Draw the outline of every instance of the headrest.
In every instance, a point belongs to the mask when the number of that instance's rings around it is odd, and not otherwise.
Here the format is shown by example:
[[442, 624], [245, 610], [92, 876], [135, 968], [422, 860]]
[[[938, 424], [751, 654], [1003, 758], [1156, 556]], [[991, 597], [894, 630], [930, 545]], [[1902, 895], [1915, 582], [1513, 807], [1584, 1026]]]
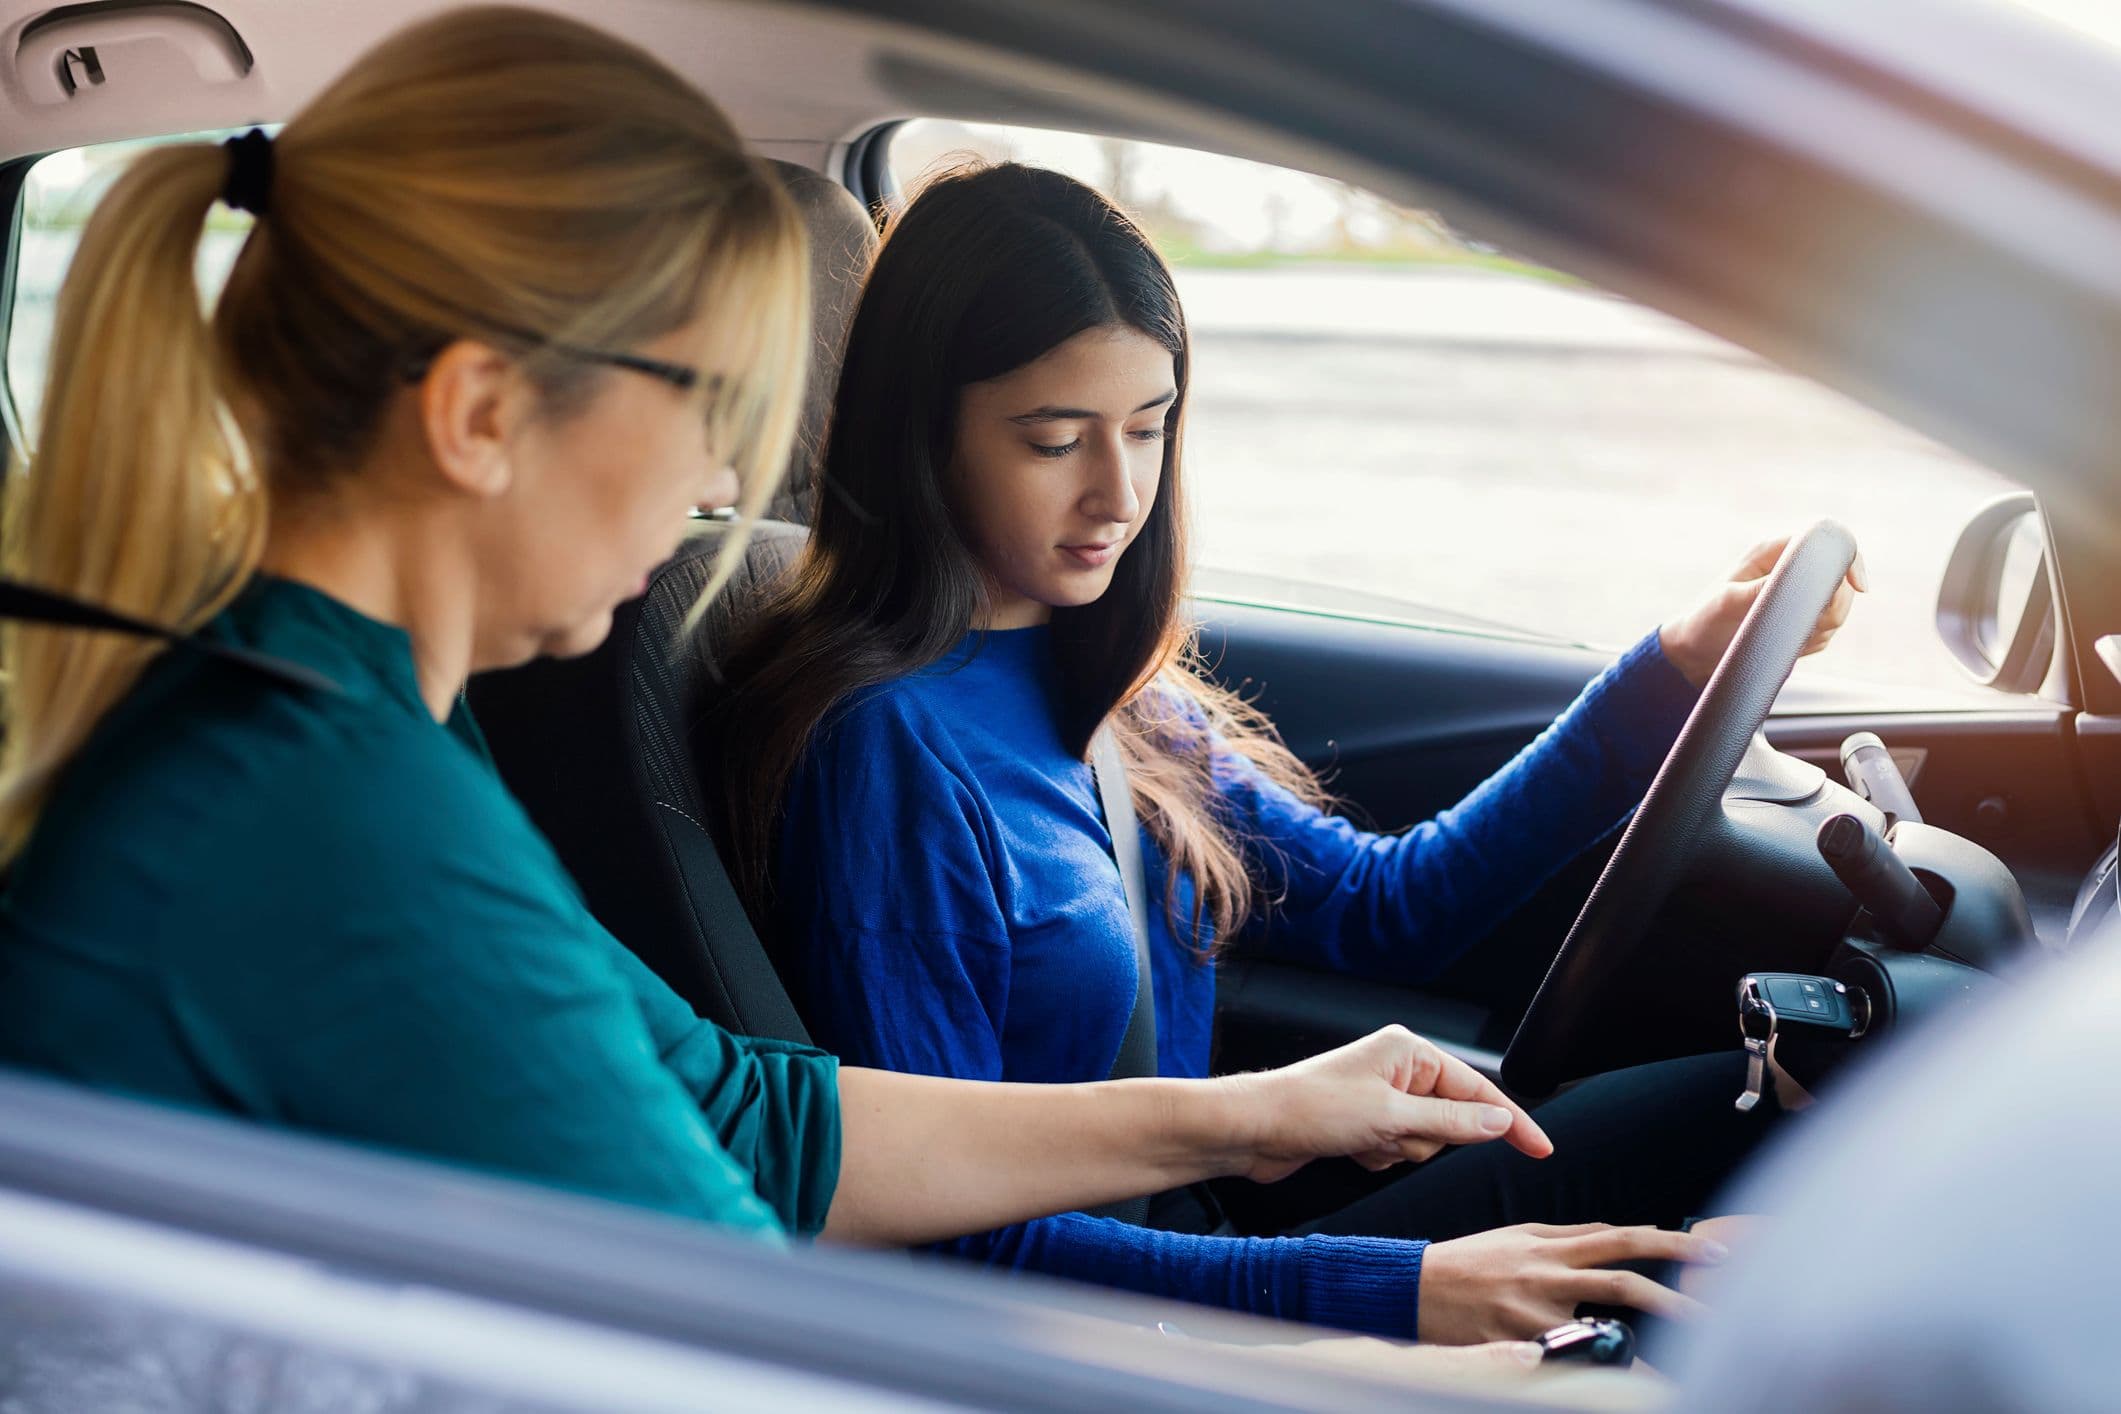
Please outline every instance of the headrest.
[[655, 572], [643, 604], [644, 636], [635, 650], [646, 659], [674, 662], [688, 677], [671, 704], [696, 717], [719, 692], [721, 657], [727, 650], [732, 634], [805, 546], [809, 531], [803, 526], [777, 520], [762, 520], [754, 526], [734, 573], [691, 633], [682, 635], [683, 649], [667, 653], [650, 634], [665, 625], [677, 641], [684, 620], [719, 564], [724, 544], [734, 527], [721, 523], [705, 524], [676, 556]]
[[809, 374], [797, 443], [783, 488], [768, 511], [773, 518], [802, 525], [809, 521], [841, 356], [878, 238], [876, 225], [861, 203], [843, 185], [803, 166], [776, 160], [768, 163], [797, 203], [809, 235], [813, 336]]

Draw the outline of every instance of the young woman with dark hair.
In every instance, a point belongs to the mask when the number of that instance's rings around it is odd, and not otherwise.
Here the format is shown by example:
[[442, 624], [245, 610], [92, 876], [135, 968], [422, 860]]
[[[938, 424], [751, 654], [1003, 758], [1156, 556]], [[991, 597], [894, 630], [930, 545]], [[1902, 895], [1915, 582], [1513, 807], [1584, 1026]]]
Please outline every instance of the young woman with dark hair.
[[[1139, 977], [1129, 911], [1090, 764], [1094, 737], [1108, 732], [1127, 765], [1146, 863], [1160, 1073], [1206, 1074], [1218, 954], [1240, 947], [1400, 984], [1427, 980], [1634, 806], [1782, 547], [1765, 544], [1701, 606], [1644, 638], [1518, 757], [1452, 810], [1397, 837], [1365, 833], [1328, 812], [1321, 787], [1249, 706], [1211, 682], [1191, 655], [1181, 445], [1191, 370], [1186, 326], [1168, 270], [1138, 229], [1091, 188], [1049, 171], [1004, 164], [940, 178], [907, 207], [880, 249], [848, 340], [811, 540], [734, 652], [717, 737], [727, 748], [721, 819], [749, 902], [786, 949], [799, 1000], [821, 1042], [860, 1064], [971, 1078], [1080, 1082], [1108, 1074], [1130, 1021]], [[1708, 1246], [1678, 1232], [1576, 1225], [1602, 1219], [1649, 1224], [1693, 1215], [1767, 1122], [1733, 1112], [1733, 1058], [1710, 1057], [1603, 1077], [1541, 1112], [1559, 1155], [1540, 1167], [1477, 1151], [1454, 1153], [1288, 1238], [1216, 1236], [1218, 1213], [1198, 1192], [1165, 1195], [1149, 1228], [1077, 1213], [1015, 1226], [953, 1244], [981, 1259], [1381, 1334], [1459, 1340], [1529, 1336], [1591, 1298], [1671, 1312], [1681, 1298], [1615, 1263], [1701, 1256]], [[1861, 570], [1837, 594], [1809, 647], [1822, 647], [1847, 613]]]

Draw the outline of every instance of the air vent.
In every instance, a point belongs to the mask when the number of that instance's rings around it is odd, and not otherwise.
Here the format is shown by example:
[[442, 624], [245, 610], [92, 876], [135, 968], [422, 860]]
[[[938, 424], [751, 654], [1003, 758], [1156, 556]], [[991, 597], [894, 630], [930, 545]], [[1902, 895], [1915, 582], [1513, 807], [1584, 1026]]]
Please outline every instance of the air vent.
[[252, 71], [253, 57], [237, 32], [220, 16], [202, 6], [170, 0], [147, 3], [109, 0], [54, 9], [23, 30], [15, 56], [17, 74], [30, 102], [40, 106], [77, 103], [103, 93], [146, 94], [171, 89], [236, 83]]

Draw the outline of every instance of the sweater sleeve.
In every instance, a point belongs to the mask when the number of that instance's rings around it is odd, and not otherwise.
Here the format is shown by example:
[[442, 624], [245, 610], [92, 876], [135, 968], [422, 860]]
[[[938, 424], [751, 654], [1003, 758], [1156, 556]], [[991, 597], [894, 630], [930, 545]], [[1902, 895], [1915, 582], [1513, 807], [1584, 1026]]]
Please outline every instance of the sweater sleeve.
[[1691, 711], [1698, 693], [1665, 657], [1653, 631], [1592, 682], [1548, 728], [1458, 804], [1401, 834], [1374, 834], [1299, 801], [1230, 752], [1217, 756], [1218, 785], [1238, 827], [1247, 836], [1270, 906], [1257, 913], [1242, 943], [1266, 954], [1403, 984], [1422, 983], [1443, 970], [1573, 857], [1607, 834], [1632, 811]]
[[[791, 786], [776, 889], [786, 942], [797, 960], [815, 1034], [848, 1064], [976, 1080], [1004, 1079], [1001, 1037], [1009, 1016], [1010, 940], [996, 872], [1000, 868], [976, 790], [940, 759], [916, 722], [881, 707], [843, 719], [817, 743]], [[1071, 1212], [960, 1238], [936, 1249], [990, 1265], [1061, 1276], [1163, 1297], [1400, 1338], [1413, 1339], [1423, 1243], [1358, 1237], [1238, 1238], [1173, 1233]]]
[[821, 1232], [838, 1182], [841, 1138], [836, 1058], [815, 1048], [773, 1039], [739, 1037], [702, 1018], [630, 951], [604, 934], [605, 949], [634, 996], [660, 1061], [691, 1097], [719, 1145], [751, 1176], [752, 1188], [784, 1229], [807, 1238]]

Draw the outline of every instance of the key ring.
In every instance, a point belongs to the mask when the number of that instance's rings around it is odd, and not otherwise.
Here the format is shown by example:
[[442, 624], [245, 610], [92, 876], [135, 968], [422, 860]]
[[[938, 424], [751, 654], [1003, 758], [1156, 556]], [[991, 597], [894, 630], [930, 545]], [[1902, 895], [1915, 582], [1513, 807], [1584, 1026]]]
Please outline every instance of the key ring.
[[1775, 1039], [1777, 1032], [1777, 1016], [1773, 1007], [1765, 998], [1756, 979], [1749, 975], [1740, 983], [1739, 996], [1741, 1034], [1747, 1043], [1756, 1043], [1763, 1048]]
[[1777, 1033], [1778, 1017], [1755, 976], [1749, 974], [1740, 981], [1738, 991], [1740, 1028], [1747, 1060], [1747, 1086], [1735, 1103], [1735, 1109], [1742, 1114], [1751, 1112], [1762, 1100], [1768, 1085], [1767, 1064], [1769, 1049]]

